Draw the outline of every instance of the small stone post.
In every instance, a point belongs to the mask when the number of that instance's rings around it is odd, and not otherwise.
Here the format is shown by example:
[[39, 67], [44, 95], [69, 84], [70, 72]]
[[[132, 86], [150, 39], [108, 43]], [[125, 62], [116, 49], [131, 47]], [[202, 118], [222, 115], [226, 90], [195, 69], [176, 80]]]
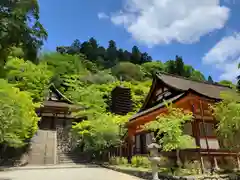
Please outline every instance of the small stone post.
[[158, 149], [160, 149], [160, 145], [157, 144], [155, 138], [153, 138], [152, 141], [152, 143], [148, 145], [148, 149], [150, 153], [149, 160], [151, 163], [152, 172], [153, 180], [159, 180], [158, 175], [158, 164], [160, 161], [160, 157], [158, 155]]
[[240, 160], [239, 156], [240, 154], [238, 152], [237, 157], [238, 170], [240, 170]]
[[214, 170], [217, 171], [221, 169], [219, 167], [218, 164], [216, 157], [214, 157]]

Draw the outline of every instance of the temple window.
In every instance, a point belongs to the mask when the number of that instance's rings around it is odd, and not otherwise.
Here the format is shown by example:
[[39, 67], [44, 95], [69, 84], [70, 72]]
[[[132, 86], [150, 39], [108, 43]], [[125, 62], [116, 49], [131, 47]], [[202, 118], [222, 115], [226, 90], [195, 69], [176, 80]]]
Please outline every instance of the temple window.
[[183, 129], [184, 134], [192, 136], [193, 135], [192, 128], [192, 123], [190, 122], [188, 122], [184, 124]]
[[[206, 137], [204, 136], [210, 137], [214, 137], [216, 136], [215, 129], [215, 125], [214, 123], [210, 123], [204, 122], [206, 123], [200, 122], [199, 123], [200, 137]], [[205, 126], [205, 130], [204, 132], [204, 128]], [[205, 134], [206, 131], [206, 136]]]
[[135, 153], [140, 153], [141, 149], [140, 139], [140, 135], [139, 134], [135, 136]]

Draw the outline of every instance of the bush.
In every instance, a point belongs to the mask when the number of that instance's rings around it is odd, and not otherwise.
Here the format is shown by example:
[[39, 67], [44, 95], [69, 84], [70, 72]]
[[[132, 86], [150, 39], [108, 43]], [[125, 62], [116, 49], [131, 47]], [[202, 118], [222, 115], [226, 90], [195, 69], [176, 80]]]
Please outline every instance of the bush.
[[170, 159], [167, 157], [162, 156], [161, 155], [160, 160], [159, 166], [162, 167], [170, 168], [174, 166], [174, 161]]
[[112, 68], [112, 74], [115, 76], [119, 79], [123, 78], [122, 79], [122, 80], [127, 81], [137, 80], [138, 81], [144, 80], [144, 76], [145, 76], [144, 72], [141, 70], [140, 66], [127, 62], [123, 62], [118, 64]]
[[190, 161], [185, 163], [184, 165], [184, 169], [186, 169], [192, 174], [201, 174], [201, 165], [199, 161], [195, 160], [196, 161]]
[[90, 74], [81, 78], [82, 81], [90, 84], [102, 84], [113, 83], [116, 79], [110, 74], [103, 71], [101, 71], [95, 74]]
[[148, 62], [141, 65], [142, 66], [145, 73], [147, 77], [152, 78], [152, 76], [156, 74], [156, 73], [164, 70], [164, 68], [165, 68], [163, 63], [159, 61], [155, 62]]
[[123, 157], [117, 157], [113, 156], [115, 157], [111, 157], [109, 161], [110, 164], [113, 165], [127, 165], [128, 163], [128, 162], [127, 158]]
[[29, 94], [29, 93], [22, 91], [10, 84], [6, 80], [0, 79], [0, 122], [1, 126], [0, 127], [0, 143], [8, 146], [9, 147], [22, 147], [25, 145], [25, 141], [33, 136], [37, 130], [37, 123], [39, 119], [35, 111], [35, 107]]
[[218, 166], [223, 170], [227, 172], [231, 172], [232, 171], [236, 168], [238, 167], [237, 162], [237, 160], [235, 158], [231, 157], [223, 157], [220, 161], [219, 163], [218, 161]]
[[148, 158], [143, 156], [133, 156], [131, 161], [131, 165], [134, 167], [138, 167], [149, 168], [151, 163], [150, 162]]
[[8, 82], [12, 83], [22, 91], [26, 91], [30, 93], [31, 93], [31, 98], [32, 96], [34, 102], [42, 102], [44, 99], [46, 91], [50, 82], [50, 80], [52, 76], [52, 72], [48, 70], [47, 64], [43, 63], [38, 64], [40, 65], [33, 64], [33, 63], [29, 61], [25, 61], [22, 59], [14, 58], [10, 58], [7, 63], [5, 67], [7, 74], [7, 76]]

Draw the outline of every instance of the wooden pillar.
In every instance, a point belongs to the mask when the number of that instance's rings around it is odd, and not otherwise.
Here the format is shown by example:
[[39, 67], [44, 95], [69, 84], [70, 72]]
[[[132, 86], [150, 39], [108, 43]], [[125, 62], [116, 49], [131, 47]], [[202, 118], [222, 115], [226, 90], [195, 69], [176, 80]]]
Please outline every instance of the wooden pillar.
[[133, 153], [133, 140], [134, 136], [132, 135], [134, 135], [133, 130], [129, 128], [128, 131], [128, 154], [127, 152], [128, 156], [127, 154], [128, 158], [128, 162], [131, 163], [131, 161]]
[[[196, 119], [195, 116], [195, 111], [194, 100], [193, 102], [191, 99], [190, 104], [192, 111], [194, 119], [194, 121], [192, 123], [192, 133], [195, 138], [196, 145], [199, 147], [200, 147], [200, 139], [199, 124]], [[197, 149], [198, 153], [198, 157], [200, 162], [202, 174], [205, 172], [203, 157], [202, 157], [200, 152], [200, 148]]]
[[207, 148], [208, 156], [209, 160], [211, 164], [211, 172], [213, 172], [213, 160], [210, 153], [209, 144], [207, 136], [206, 128], [205, 124], [206, 126], [204, 118], [204, 110], [201, 98], [199, 101], [200, 102], [200, 106], [201, 118], [203, 125], [203, 130], [205, 138]]

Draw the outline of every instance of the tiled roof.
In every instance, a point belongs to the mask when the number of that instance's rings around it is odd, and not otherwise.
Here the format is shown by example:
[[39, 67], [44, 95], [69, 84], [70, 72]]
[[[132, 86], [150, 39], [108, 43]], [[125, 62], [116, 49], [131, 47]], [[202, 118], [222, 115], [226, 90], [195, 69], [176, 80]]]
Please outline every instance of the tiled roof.
[[178, 90], [183, 91], [187, 91], [190, 89], [191, 89], [205, 96], [215, 99], [221, 99], [220, 94], [224, 91], [231, 91], [233, 90], [229, 87], [217, 84], [213, 84], [205, 82], [191, 80], [189, 79], [173, 75], [169, 75], [164, 73], [158, 73], [156, 76], [157, 78], [167, 85]]
[[[130, 121], [136, 118], [151, 112], [158, 109], [163, 107], [165, 106], [165, 102], [163, 102], [153, 107], [140, 112], [136, 114], [129, 119]], [[185, 95], [186, 95], [185, 91], [184, 93], [182, 93], [174, 97], [167, 100], [168, 103], [173, 102], [180, 99]]]
[[[214, 84], [206, 82], [198, 81], [174, 75], [172, 75], [165, 73], [157, 73], [153, 82], [157, 83], [159, 82], [155, 81], [156, 79], [162, 81], [165, 85], [175, 89], [176, 90], [180, 91], [180, 94], [170, 99], [168, 99], [168, 102], [172, 102], [177, 100], [181, 98], [189, 92], [189, 90], [192, 90], [200, 94], [208, 97], [213, 99], [220, 100], [221, 96], [220, 97], [221, 92], [232, 91], [233, 91], [231, 87], [226, 86], [218, 84]], [[139, 112], [130, 118], [130, 121], [136, 118], [151, 112], [162, 107], [164, 107], [165, 103], [161, 103], [153, 107]], [[154, 88], [156, 84], [152, 86], [152, 90]], [[147, 95], [150, 96], [150, 95], [151, 94]], [[146, 106], [146, 101], [145, 104]]]

